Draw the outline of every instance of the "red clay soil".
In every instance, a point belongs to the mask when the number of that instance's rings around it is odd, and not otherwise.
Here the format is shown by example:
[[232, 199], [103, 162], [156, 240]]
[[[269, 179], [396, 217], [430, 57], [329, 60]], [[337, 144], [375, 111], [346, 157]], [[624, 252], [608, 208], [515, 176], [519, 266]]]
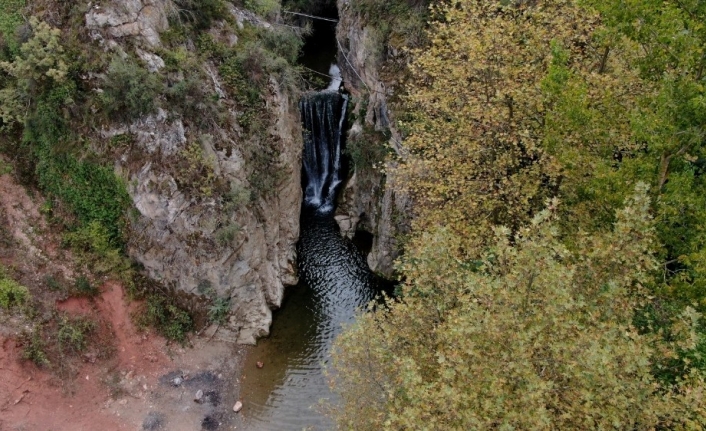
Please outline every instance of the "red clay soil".
[[113, 333], [116, 346], [116, 356], [111, 360], [83, 364], [76, 378], [70, 383], [59, 381], [56, 376], [21, 358], [21, 350], [16, 341], [5, 337], [0, 338], [2, 349], [0, 353], [0, 430], [64, 430], [68, 431], [136, 429], [134, 424], [126, 424], [107, 407], [111, 398], [108, 387], [104, 382], [108, 370], [119, 370], [154, 378], [167, 371], [170, 361], [164, 353], [165, 343], [161, 337], [139, 333], [131, 322], [130, 313], [134, 306], [129, 306], [124, 299], [124, 292], [120, 284], [108, 282], [102, 289], [102, 294], [96, 299], [74, 298], [58, 303], [57, 308], [72, 315], [86, 315], [104, 320]]
[[[98, 431], [143, 430], [193, 431], [203, 429], [242, 429], [242, 415], [233, 412], [232, 406], [239, 398], [239, 374], [244, 352], [243, 348], [205, 336], [191, 338], [191, 347], [168, 345], [163, 338], [149, 331], [141, 332], [133, 325], [131, 314], [137, 312], [138, 304], [127, 301], [122, 286], [114, 282], [104, 283], [97, 298], [72, 298], [56, 302], [65, 296], [48, 288], [46, 277], [50, 276], [69, 284], [80, 271], [70, 252], [60, 247], [62, 237], [50, 227], [39, 210], [44, 201], [36, 191], [30, 195], [11, 175], [0, 175], [0, 263], [12, 277], [28, 288], [40, 315], [56, 309], [71, 316], [85, 316], [97, 323], [97, 330], [90, 335], [92, 344], [86, 351], [67, 360], [53, 357], [51, 367], [41, 368], [22, 358], [23, 349], [18, 335], [33, 324], [20, 314], [0, 310], [0, 431]], [[205, 393], [204, 400], [193, 401], [198, 392]]]
[[[17, 340], [0, 334], [0, 431], [84, 431], [154, 430], [187, 431], [200, 430], [207, 419], [214, 418], [222, 425], [217, 429], [242, 429], [242, 417], [230, 409], [239, 397], [239, 378], [244, 348], [205, 336], [192, 338], [193, 346], [184, 348], [167, 344], [163, 338], [150, 332], [141, 332], [133, 325], [131, 315], [140, 304], [126, 302], [121, 284], [109, 282], [102, 287], [100, 296], [95, 299], [73, 298], [57, 303], [57, 309], [73, 316], [87, 316], [102, 323], [102, 329], [115, 342], [112, 357], [94, 360], [86, 359], [80, 366], [75, 376], [68, 380], [59, 378], [55, 373], [39, 368], [29, 361], [22, 359], [22, 349]], [[216, 387], [221, 406], [194, 402], [193, 397], [197, 389], [203, 387], [205, 393]], [[183, 375], [184, 384], [178, 387], [164, 376]], [[162, 418], [160, 426], [146, 428], [150, 416]], [[209, 375], [216, 379], [199, 386], [199, 379], [210, 380]]]
[[12, 339], [0, 338], [2, 349], [0, 353], [0, 429], [4, 431], [17, 430], [77, 430], [111, 430], [136, 429], [120, 423], [119, 418], [106, 413], [103, 405], [106, 398], [106, 390], [100, 382], [95, 371], [87, 366], [82, 375], [87, 376], [78, 385], [76, 393], [72, 396], [67, 396], [63, 388], [58, 385], [54, 376], [38, 368], [29, 362], [19, 360], [21, 353]]

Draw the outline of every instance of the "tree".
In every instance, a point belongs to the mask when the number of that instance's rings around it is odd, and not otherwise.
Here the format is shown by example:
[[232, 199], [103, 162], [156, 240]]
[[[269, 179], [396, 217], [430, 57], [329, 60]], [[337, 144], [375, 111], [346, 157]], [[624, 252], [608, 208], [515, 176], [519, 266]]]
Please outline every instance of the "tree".
[[15, 123], [23, 123], [28, 112], [34, 96], [43, 92], [52, 86], [63, 82], [68, 72], [68, 66], [64, 59], [63, 48], [60, 42], [60, 31], [39, 20], [35, 17], [31, 17], [29, 22], [32, 30], [32, 37], [20, 46], [20, 53], [12, 62], [0, 61], [0, 69], [9, 75], [8, 83], [0, 92], [0, 117], [2, 121], [2, 126], [6, 127]]
[[467, 239], [461, 254], [476, 256], [491, 237], [493, 224], [503, 224], [514, 229], [530, 219], [534, 211], [539, 210], [545, 198], [552, 195], [558, 184], [558, 168], [541, 148], [545, 109], [540, 82], [545, 75], [552, 51], [551, 40], [568, 47], [579, 58], [588, 54], [583, 50], [597, 21], [597, 15], [584, 13], [567, 1], [540, 2], [537, 6], [507, 4], [488, 1], [455, 1], [445, 6], [438, 6], [432, 15], [442, 17], [431, 25], [431, 46], [415, 53], [411, 83], [405, 103], [409, 118], [401, 127], [409, 133], [404, 145], [411, 153], [400, 170], [415, 199], [416, 225], [419, 230], [438, 224]]
[[[339, 427], [361, 429], [701, 429], [705, 428], [703, 319], [690, 303], [706, 309], [705, 243], [706, 193], [703, 182], [705, 105], [704, 82], [706, 5], [699, 1], [615, 0], [482, 1], [456, 0], [436, 6], [427, 49], [414, 52], [411, 83], [405, 100], [408, 118], [403, 124], [409, 155], [399, 169], [417, 205], [412, 233], [398, 268], [405, 280], [399, 300], [361, 317], [336, 343], [334, 384], [344, 400], [337, 413]], [[549, 197], [549, 210], [540, 211]]]
[[636, 180], [652, 184], [653, 206], [661, 246], [659, 252], [661, 281], [654, 289], [663, 297], [677, 299], [686, 304], [696, 302], [700, 310], [706, 309], [706, 235], [703, 222], [706, 218], [706, 186], [703, 175], [706, 135], [706, 4], [698, 1], [615, 0], [605, 1], [586, 0], [584, 4], [600, 13], [602, 24], [592, 35], [587, 46], [593, 55], [580, 58], [559, 45], [555, 50], [550, 71], [542, 82], [546, 104], [543, 146], [560, 164], [562, 180], [559, 194], [565, 202], [566, 228], [596, 230], [612, 224], [613, 211], [630, 192]]
[[623, 210], [619, 211], [612, 232], [585, 237], [576, 253], [562, 245], [555, 220], [556, 203], [534, 217], [530, 225], [513, 234], [506, 228], [495, 228], [494, 243], [479, 262], [449, 259], [459, 242], [447, 229], [435, 229], [424, 234], [425, 241], [409, 252], [403, 300], [365, 315], [336, 342], [333, 361], [337, 371], [334, 386], [344, 400], [337, 414], [338, 426], [343, 429], [376, 430], [423, 429], [436, 430], [500, 429], [700, 429], [706, 425], [703, 379], [695, 373], [685, 373], [675, 385], [662, 384], [653, 377], [652, 366], [663, 357], [676, 357], [676, 349], [694, 349], [693, 309], [684, 315], [672, 342], [637, 330], [632, 324], [633, 310], [646, 300], [644, 287], [657, 263], [650, 254], [655, 241], [646, 188], [641, 185]]

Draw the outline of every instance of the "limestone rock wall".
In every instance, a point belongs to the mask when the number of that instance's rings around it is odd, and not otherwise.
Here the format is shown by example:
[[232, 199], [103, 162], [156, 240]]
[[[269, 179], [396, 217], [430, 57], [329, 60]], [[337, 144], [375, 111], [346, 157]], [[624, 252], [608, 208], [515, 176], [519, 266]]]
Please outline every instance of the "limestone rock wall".
[[[337, 33], [339, 48], [338, 62], [341, 69], [345, 87], [358, 102], [354, 113], [361, 114], [365, 105], [365, 116], [359, 116], [349, 132], [348, 140], [354, 139], [366, 127], [390, 133], [389, 146], [400, 156], [404, 157], [404, 149], [401, 144], [402, 137], [395, 126], [394, 113], [388, 108], [388, 99], [396, 91], [394, 77], [383, 77], [381, 73], [386, 63], [385, 56], [380, 54], [383, 49], [374, 22], [369, 22], [354, 11], [348, 0], [338, 0], [339, 18]], [[373, 245], [367, 260], [371, 269], [386, 276], [392, 276], [394, 261], [401, 252], [397, 235], [406, 231], [408, 227], [411, 202], [406, 193], [396, 186], [397, 180], [392, 174], [387, 174], [391, 169], [373, 171], [356, 172], [348, 182], [342, 194], [336, 217], [343, 233], [351, 237], [358, 228], [373, 233]], [[388, 168], [396, 162], [390, 160]]]
[[[136, 211], [131, 216], [131, 235], [128, 246], [130, 255], [142, 265], [151, 277], [176, 290], [202, 297], [207, 294], [231, 299], [232, 312], [229, 322], [218, 331], [218, 336], [252, 345], [257, 338], [268, 334], [272, 317], [271, 310], [280, 306], [285, 286], [297, 283], [295, 247], [299, 232], [299, 217], [301, 198], [300, 174], [302, 143], [296, 101], [271, 78], [266, 96], [266, 110], [272, 121], [265, 138], [279, 156], [277, 166], [281, 178], [274, 192], [242, 202], [234, 208], [227, 208], [221, 196], [197, 196], [182, 189], [173, 171], [166, 168], [171, 157], [194, 143], [194, 136], [181, 118], [164, 107], [156, 113], [128, 124], [112, 124], [99, 132], [107, 140], [119, 135], [129, 135], [133, 142], [116, 160], [116, 168], [127, 180]], [[173, 5], [169, 0], [108, 0], [85, 15], [85, 23], [93, 39], [107, 50], [133, 49], [151, 71], [156, 72], [165, 64], [158, 55], [159, 34], [168, 27], [167, 17]], [[244, 136], [237, 127], [221, 128], [215, 126], [208, 134], [199, 134], [196, 142], [209, 162], [218, 181], [238, 190], [253, 189], [247, 174], [248, 147], [262, 144]], [[221, 84], [216, 68], [209, 64], [203, 64], [208, 79], [203, 83], [227, 102], [228, 95]], [[258, 24], [256, 16], [230, 5], [229, 9], [240, 25], [243, 19]], [[218, 236], [226, 228], [232, 229], [228, 235]], [[237, 35], [229, 38], [231, 44], [237, 44]]]

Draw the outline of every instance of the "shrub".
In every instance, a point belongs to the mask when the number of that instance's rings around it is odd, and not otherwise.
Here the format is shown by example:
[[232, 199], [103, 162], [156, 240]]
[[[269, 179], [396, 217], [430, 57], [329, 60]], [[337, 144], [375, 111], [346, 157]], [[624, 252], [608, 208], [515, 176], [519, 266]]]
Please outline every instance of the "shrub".
[[214, 168], [215, 161], [205, 155], [202, 146], [198, 143], [192, 142], [180, 151], [177, 155], [174, 162], [174, 177], [177, 184], [181, 190], [196, 193], [196, 196], [211, 197], [220, 185], [216, 176]]
[[91, 297], [95, 296], [99, 293], [99, 289], [92, 284], [85, 276], [79, 276], [76, 280], [73, 293], [74, 293], [78, 296], [84, 296]]
[[42, 330], [40, 326], [36, 325], [31, 332], [26, 331], [21, 334], [20, 341], [23, 347], [22, 354], [23, 359], [32, 361], [34, 363], [38, 366], [46, 366], [51, 365], [46, 351], [47, 347], [42, 335]]
[[213, 301], [208, 311], [208, 319], [212, 322], [218, 324], [223, 324], [225, 323], [230, 312], [231, 306], [231, 299], [227, 298], [217, 297]]
[[96, 323], [90, 319], [81, 317], [77, 318], [72, 318], [65, 315], [59, 319], [57, 334], [57, 341], [60, 352], [67, 354], [76, 354], [84, 351], [88, 343], [87, 336], [96, 330]]
[[193, 329], [193, 322], [188, 312], [180, 308], [175, 304], [159, 294], [151, 294], [147, 299], [144, 312], [138, 319], [138, 323], [143, 326], [150, 326], [154, 327], [164, 336], [170, 340], [185, 343], [187, 333]]
[[384, 133], [371, 130], [368, 126], [364, 126], [363, 131], [359, 134], [352, 136], [348, 139], [344, 153], [349, 156], [355, 169], [362, 171], [369, 171], [385, 160], [385, 157], [392, 151], [387, 144], [387, 140]]
[[190, 24], [195, 30], [204, 30], [210, 28], [214, 20], [227, 18], [228, 13], [222, 0], [175, 0], [178, 12], [176, 16], [181, 24]]
[[225, 247], [233, 242], [237, 233], [240, 232], [241, 228], [238, 224], [234, 223], [230, 223], [224, 226], [223, 226], [216, 230], [215, 235], [218, 244]]
[[16, 53], [19, 47], [19, 44], [16, 36], [16, 32], [19, 26], [23, 23], [22, 10], [25, 6], [25, 0], [5, 0], [0, 3], [0, 36], [11, 54]]
[[[94, 273], [101, 275], [112, 273], [118, 275], [122, 275], [131, 270], [131, 265], [129, 261], [122, 253], [115, 240], [111, 239], [110, 232], [99, 221], [92, 221], [72, 232], [69, 232], [64, 235], [64, 243], [72, 248], [85, 265], [86, 264]], [[77, 291], [86, 293], [97, 292], [94, 288], [86, 289], [78, 288], [84, 284], [85, 277], [79, 277], [77, 281]]]
[[273, 14], [279, 12], [280, 8], [280, 1], [276, 0], [245, 0], [244, 4], [246, 8], [255, 12], [260, 15], [266, 17]]
[[11, 61], [0, 61], [0, 69], [7, 73], [11, 78], [0, 92], [0, 116], [5, 126], [16, 122], [23, 123], [28, 112], [27, 108], [32, 102], [34, 97], [47, 91], [51, 88], [65, 82], [68, 71], [68, 66], [64, 56], [64, 49], [60, 42], [60, 31], [51, 27], [47, 24], [39, 21], [36, 17], [32, 17], [29, 22], [33, 32], [31, 39], [21, 45], [19, 54]]
[[29, 290], [15, 281], [5, 276], [0, 271], [0, 307], [7, 309], [16, 306], [24, 304], [29, 297]]
[[250, 190], [243, 186], [235, 183], [231, 183], [231, 188], [229, 192], [225, 194], [224, 199], [224, 207], [223, 209], [225, 213], [231, 214], [239, 208], [244, 206], [248, 204], [251, 200], [251, 194]]
[[154, 112], [157, 107], [157, 100], [163, 88], [159, 75], [151, 73], [129, 57], [123, 58], [116, 54], [111, 62], [106, 73], [103, 85], [102, 101], [105, 112], [112, 118], [116, 120], [128, 121]]

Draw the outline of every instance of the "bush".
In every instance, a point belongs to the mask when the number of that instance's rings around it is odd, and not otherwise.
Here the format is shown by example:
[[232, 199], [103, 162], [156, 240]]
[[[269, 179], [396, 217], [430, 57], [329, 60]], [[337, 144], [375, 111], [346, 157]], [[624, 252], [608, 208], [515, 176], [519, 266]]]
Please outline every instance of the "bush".
[[280, 11], [280, 1], [276, 0], [245, 0], [244, 4], [246, 8], [253, 11], [262, 16], [267, 17]]
[[356, 170], [365, 171], [369, 171], [385, 160], [386, 156], [391, 153], [391, 149], [387, 144], [387, 140], [384, 133], [371, 130], [366, 125], [361, 133], [350, 137], [347, 142], [344, 153], [349, 156]]
[[231, 214], [239, 209], [237, 208], [243, 207], [248, 204], [251, 200], [251, 194], [250, 190], [243, 186], [238, 184], [232, 183], [231, 188], [229, 192], [225, 194], [224, 198], [224, 202], [223, 209], [225, 213]]
[[216, 230], [215, 235], [218, 244], [224, 247], [230, 244], [234, 241], [236, 234], [241, 231], [241, 227], [235, 223], [230, 223], [224, 226], [223, 226]]
[[0, 272], [0, 307], [7, 309], [16, 306], [24, 304], [29, 297], [29, 290], [15, 281], [5, 276]]
[[186, 340], [187, 333], [193, 329], [193, 321], [188, 312], [182, 309], [159, 294], [151, 294], [147, 299], [144, 312], [138, 319], [138, 323], [142, 326], [151, 326], [157, 329], [157, 331], [170, 340], [184, 344]]
[[227, 17], [228, 13], [222, 0], [174, 0], [178, 10], [178, 21], [182, 24], [190, 24], [195, 30], [205, 30], [211, 28], [213, 20], [223, 19]]
[[31, 332], [24, 331], [20, 337], [20, 341], [23, 347], [22, 354], [23, 359], [32, 361], [34, 363], [38, 366], [48, 366], [50, 363], [46, 350], [47, 346], [42, 336], [42, 331], [41, 327], [36, 325]]
[[130, 57], [122, 58], [116, 55], [111, 62], [106, 73], [103, 85], [102, 101], [104, 109], [108, 116], [116, 120], [129, 121], [154, 112], [157, 107], [157, 100], [161, 93], [163, 88], [159, 75], [151, 73]]
[[99, 289], [92, 284], [85, 276], [79, 276], [76, 280], [74, 287], [73, 293], [78, 296], [82, 296], [91, 297], [98, 295]]
[[76, 354], [84, 351], [88, 343], [87, 336], [96, 330], [96, 323], [90, 319], [81, 317], [77, 318], [72, 318], [65, 315], [60, 318], [58, 325], [57, 336], [58, 347], [61, 353], [70, 354]]
[[225, 323], [230, 312], [231, 306], [231, 302], [230, 298], [217, 297], [213, 301], [208, 311], [208, 319], [212, 322], [218, 324], [223, 324]]
[[197, 197], [211, 197], [222, 186], [215, 174], [214, 163], [216, 162], [205, 154], [202, 147], [199, 143], [193, 142], [183, 148], [176, 156], [174, 160], [174, 178], [181, 191], [195, 193]]
[[[131, 265], [129, 261], [122, 253], [118, 245], [118, 241], [112, 239], [109, 231], [99, 221], [92, 221], [73, 232], [69, 232], [64, 235], [64, 243], [72, 248], [84, 264], [88, 266], [92, 271], [99, 275], [112, 273], [118, 275], [122, 275], [131, 270]], [[83, 280], [87, 281], [84, 277], [80, 277], [77, 281], [77, 287], [80, 293], [98, 292], [93, 288], [86, 290], [78, 287], [83, 284]]]

